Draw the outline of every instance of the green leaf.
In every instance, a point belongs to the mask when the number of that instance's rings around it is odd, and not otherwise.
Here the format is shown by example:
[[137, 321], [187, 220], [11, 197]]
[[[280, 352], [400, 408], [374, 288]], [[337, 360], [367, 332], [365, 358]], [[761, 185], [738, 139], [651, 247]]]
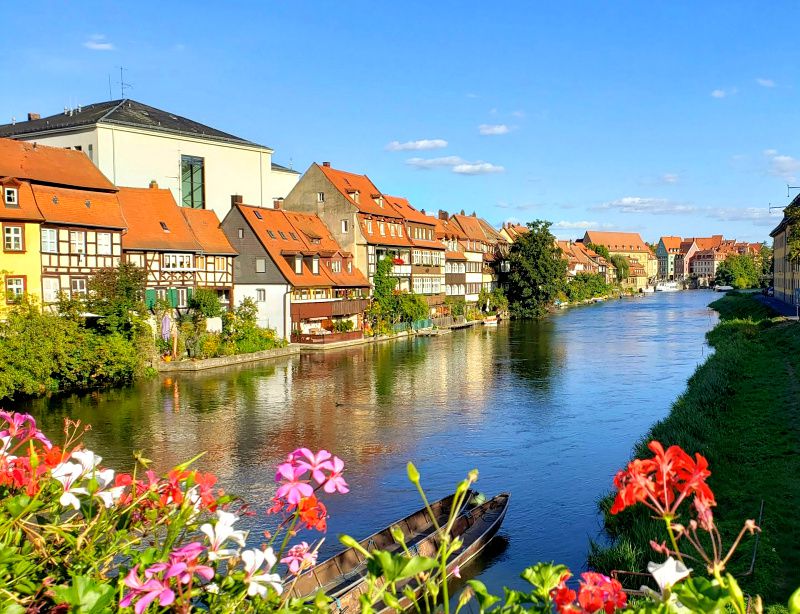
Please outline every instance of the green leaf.
[[400, 572], [401, 574], [399, 579], [403, 579], [412, 577], [436, 567], [437, 563], [436, 559], [419, 556], [415, 556], [409, 559], [405, 559], [402, 555], [397, 555], [401, 560], [405, 560], [405, 563], [402, 567]]
[[493, 605], [501, 599], [497, 596], [493, 595], [489, 593], [485, 585], [481, 582], [477, 580], [468, 580], [467, 583], [472, 589], [479, 604], [481, 611], [485, 611]]
[[716, 580], [712, 581], [702, 577], [691, 577], [680, 583], [673, 586], [672, 590], [680, 602], [691, 611], [710, 613], [725, 612], [725, 604], [731, 599], [727, 590], [720, 586]]
[[568, 568], [563, 565], [557, 565], [553, 563], [538, 563], [535, 565], [527, 568], [522, 572], [521, 577], [526, 580], [535, 587], [534, 594], [543, 601], [549, 600], [549, 594], [561, 583], [561, 578], [570, 573]]
[[399, 612], [405, 611], [399, 599], [393, 595], [387, 592], [384, 595], [383, 599], [385, 604], [389, 607]]
[[790, 596], [788, 603], [788, 607], [790, 614], [800, 614], [800, 587]]
[[54, 586], [52, 590], [56, 603], [70, 605], [70, 611], [79, 614], [104, 614], [112, 612], [110, 605], [115, 595], [115, 591], [110, 585], [99, 583], [91, 578], [84, 576], [75, 576], [72, 580], [72, 586]]

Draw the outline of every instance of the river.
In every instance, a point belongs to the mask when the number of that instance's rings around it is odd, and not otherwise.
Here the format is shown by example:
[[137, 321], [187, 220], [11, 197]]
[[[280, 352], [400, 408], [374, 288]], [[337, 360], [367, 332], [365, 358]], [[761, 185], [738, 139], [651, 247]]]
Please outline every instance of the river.
[[[438, 337], [402, 340], [201, 373], [157, 378], [129, 388], [36, 400], [20, 404], [15, 409], [33, 412], [46, 432], [55, 436], [66, 415], [93, 425], [84, 442], [114, 468], [130, 468], [132, 450], [140, 450], [162, 470], [207, 450], [198, 467], [217, 473], [223, 486], [264, 510], [275, 491], [274, 466], [296, 447], [326, 448], [344, 459], [351, 493], [327, 498], [330, 516], [325, 554], [339, 548], [335, 536], [344, 531], [359, 539], [420, 507], [418, 496], [406, 479], [405, 462], [413, 459], [431, 498], [443, 496], [473, 467], [481, 472], [476, 488], [490, 495], [506, 490], [512, 494], [508, 515], [495, 543], [465, 576], [477, 575], [497, 592], [503, 584], [519, 587], [518, 573], [532, 562], [556, 560], [578, 570], [584, 567], [590, 538], [596, 538], [602, 529], [595, 501], [610, 488], [613, 474], [628, 460], [632, 447], [655, 421], [665, 416], [696, 366], [709, 355], [703, 336], [716, 322], [716, 314], [706, 306], [715, 296], [707, 291], [689, 291], [630, 298], [561, 311], [540, 322], [505, 322], [496, 329], [478, 327]], [[262, 514], [253, 524], [253, 544], [265, 526]]]

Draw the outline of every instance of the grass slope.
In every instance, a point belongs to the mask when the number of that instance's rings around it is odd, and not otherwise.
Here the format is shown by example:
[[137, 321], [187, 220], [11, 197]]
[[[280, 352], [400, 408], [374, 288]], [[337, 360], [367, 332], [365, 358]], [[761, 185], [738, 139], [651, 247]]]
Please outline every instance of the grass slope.
[[[762, 498], [765, 503], [754, 573], [739, 578], [745, 592], [762, 595], [766, 603], [784, 603], [800, 582], [800, 324], [774, 319], [771, 310], [751, 296], [731, 294], [711, 304], [720, 314], [721, 322], [706, 336], [716, 352], [690, 377], [686, 392], [675, 402], [669, 416], [656, 424], [634, 450], [634, 457], [650, 456], [645, 443], [654, 438], [666, 446], [677, 444], [690, 453], [699, 452], [708, 458], [712, 475], [708, 481], [719, 502], [714, 514], [726, 545], [730, 544], [746, 518], [757, 519]], [[611, 546], [592, 544], [589, 560], [590, 568], [608, 572], [612, 569], [645, 570], [647, 562], [654, 557], [648, 541], [665, 539], [666, 533], [641, 505], [613, 517], [608, 513], [613, 497], [609, 496], [600, 501]], [[750, 568], [754, 537], [746, 537], [728, 568], [737, 576]]]

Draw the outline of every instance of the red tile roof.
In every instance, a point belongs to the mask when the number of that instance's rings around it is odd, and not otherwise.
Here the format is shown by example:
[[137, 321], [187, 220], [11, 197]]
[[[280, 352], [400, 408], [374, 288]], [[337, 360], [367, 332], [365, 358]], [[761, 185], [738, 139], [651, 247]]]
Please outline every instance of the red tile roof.
[[591, 231], [585, 233], [584, 243], [590, 243], [607, 247], [610, 252], [650, 252], [649, 248], [638, 233], [613, 232]]
[[467, 237], [460, 228], [457, 223], [452, 222], [449, 220], [444, 220], [437, 218], [435, 227], [436, 233], [436, 237], [440, 239], [453, 238], [460, 240], [465, 240]]
[[147, 250], [160, 251], [201, 252], [202, 248], [168, 189], [140, 188], [123, 187], [118, 193], [118, 198], [128, 229], [122, 238], [122, 245], [124, 250]]
[[722, 244], [723, 240], [723, 235], [714, 235], [710, 237], [687, 237], [684, 241], [692, 241], [696, 242], [700, 250], [704, 250], [716, 248]]
[[31, 221], [42, 221], [43, 217], [36, 204], [30, 183], [7, 178], [5, 181], [0, 181], [3, 187], [15, 188], [18, 190], [17, 197], [18, 206], [16, 207], [6, 205], [1, 194], [0, 196], [0, 220]]
[[458, 260], [459, 261], [467, 261], [466, 255], [462, 252], [445, 251], [445, 259], [448, 261]]
[[104, 192], [34, 184], [32, 188], [37, 206], [46, 222], [75, 225], [79, 226], [118, 229], [123, 229], [127, 227], [115, 192]]
[[8, 139], [0, 138], [0, 177], [15, 177], [19, 179], [26, 179], [36, 183], [43, 183], [62, 186], [110, 191], [116, 191], [115, 187], [95, 166], [84, 153], [74, 150], [46, 146]]
[[232, 247], [221, 227], [218, 217], [213, 210], [203, 209], [195, 209], [180, 207], [181, 212], [188, 223], [197, 241], [200, 245], [203, 253], [214, 255], [237, 255], [237, 251]]
[[661, 241], [668, 252], [674, 250], [680, 250], [682, 238], [677, 236], [661, 236]]
[[407, 199], [400, 197], [384, 195], [384, 200], [397, 211], [400, 216], [409, 221], [429, 225], [435, 225], [434, 219], [424, 214], [412, 206]]
[[[316, 165], [335, 187], [362, 213], [398, 218], [401, 217], [396, 209], [384, 202], [382, 207], [375, 201], [383, 195], [366, 175], [360, 175], [339, 170], [323, 165]], [[357, 191], [358, 197], [354, 196]]]

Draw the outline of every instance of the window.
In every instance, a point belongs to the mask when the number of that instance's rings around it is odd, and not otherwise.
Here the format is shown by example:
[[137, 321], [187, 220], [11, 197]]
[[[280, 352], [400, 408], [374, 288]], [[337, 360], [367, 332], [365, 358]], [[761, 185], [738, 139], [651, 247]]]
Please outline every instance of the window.
[[4, 251], [24, 251], [24, 234], [22, 226], [8, 225], [3, 225], [4, 241]]
[[162, 221], [159, 221], [160, 225], [163, 231], [167, 232], [171, 232], [170, 231], [166, 223]]
[[43, 301], [46, 303], [52, 303], [58, 300], [58, 295], [60, 292], [60, 284], [58, 278], [49, 277], [45, 277], [42, 279], [43, 295]]
[[9, 304], [14, 302], [25, 294], [25, 277], [6, 277], [6, 299]]
[[287, 238], [283, 231], [279, 231], [279, 234], [283, 240], [287, 240]]
[[173, 270], [182, 270], [191, 269], [193, 266], [193, 254], [163, 254], [163, 268]]
[[369, 234], [372, 234], [373, 230], [372, 225], [372, 220], [370, 219], [369, 218], [366, 222], [367, 230]]
[[298, 240], [297, 236], [294, 232], [290, 232], [290, 235], [292, 239], [296, 241]]
[[335, 260], [331, 261], [331, 270], [336, 273], [340, 273], [341, 271], [341, 261], [339, 260]]
[[244, 235], [244, 231], [243, 228], [239, 228], [238, 231], [238, 238], [241, 239], [242, 239]]
[[389, 225], [390, 229], [390, 234], [393, 238], [396, 234], [395, 227], [397, 225], [393, 224], [391, 224]]
[[261, 212], [260, 212], [256, 210], [254, 213], [255, 217], [260, 220], [263, 220], [263, 216], [262, 216]]
[[264, 258], [256, 258], [255, 263], [256, 272], [259, 273], [265, 273], [266, 271], [266, 259]]
[[349, 224], [348, 220], [344, 219], [342, 220], [341, 221], [341, 232], [346, 234], [349, 230]]
[[17, 188], [10, 188], [6, 187], [8, 188], [4, 188], [4, 202], [6, 207], [15, 208], [19, 208], [18, 197], [18, 192]]
[[318, 192], [317, 195], [317, 202], [320, 203], [324, 203], [325, 201], [325, 196], [324, 192]]
[[177, 297], [176, 306], [182, 308], [187, 306], [187, 288], [177, 288], [176, 293]]
[[184, 207], [201, 209], [205, 208], [204, 195], [204, 159], [199, 157], [189, 156], [181, 156], [181, 184], [182, 204]]
[[72, 278], [70, 283], [70, 287], [72, 296], [85, 296], [87, 292], [86, 289], [86, 278]]
[[58, 253], [58, 237], [56, 229], [43, 228], [41, 231], [41, 246], [42, 252], [51, 253]]
[[256, 301], [259, 302], [265, 302], [266, 300], [266, 293], [265, 289], [256, 289]]
[[91, 161], [94, 161], [93, 150], [93, 144], [89, 144], [87, 148], [87, 154], [88, 156]]
[[272, 230], [269, 230], [267, 231], [270, 238], [275, 239], [277, 238]]
[[319, 256], [315, 254], [312, 260], [312, 273], [315, 275], [319, 275]]
[[112, 237], [111, 233], [97, 233], [97, 255], [112, 255]]
[[224, 257], [216, 257], [214, 258], [215, 266], [217, 271], [226, 271], [226, 261]]
[[299, 254], [295, 256], [294, 269], [296, 274], [302, 274], [302, 258]]
[[379, 229], [380, 235], [385, 236], [385, 226], [384, 222], [379, 222]]
[[349, 261], [347, 263], [347, 269], [348, 273], [352, 273], [352, 263], [353, 262]]
[[86, 235], [84, 231], [70, 231], [69, 235], [70, 245], [70, 254], [86, 254]]

